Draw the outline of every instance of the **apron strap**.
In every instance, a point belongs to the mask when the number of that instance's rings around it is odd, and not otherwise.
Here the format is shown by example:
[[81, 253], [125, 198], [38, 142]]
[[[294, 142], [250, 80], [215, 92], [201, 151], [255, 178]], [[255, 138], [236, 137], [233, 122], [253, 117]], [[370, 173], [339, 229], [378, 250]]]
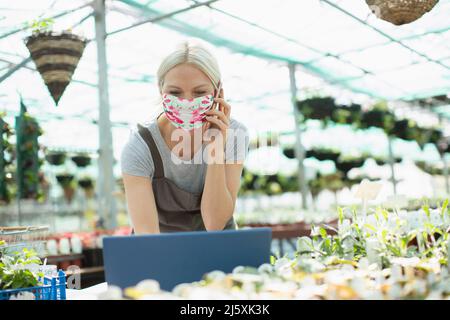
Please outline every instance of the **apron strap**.
[[160, 178], [164, 177], [164, 169], [162, 160], [158, 149], [151, 133], [148, 129], [139, 124], [138, 125], [138, 129], [139, 133], [146, 143], [150, 151], [153, 161], [155, 169], [154, 177], [156, 178]]

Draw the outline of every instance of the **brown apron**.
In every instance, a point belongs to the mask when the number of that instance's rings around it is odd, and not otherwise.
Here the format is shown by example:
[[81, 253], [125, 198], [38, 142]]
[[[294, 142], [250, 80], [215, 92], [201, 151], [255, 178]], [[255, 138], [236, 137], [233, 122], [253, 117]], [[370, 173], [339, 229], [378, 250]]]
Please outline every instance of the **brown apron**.
[[[151, 133], [148, 129], [138, 124], [139, 133], [146, 143], [151, 153], [154, 165], [154, 173], [152, 181], [153, 192], [158, 213], [160, 232], [204, 231], [206, 231], [201, 214], [201, 203], [202, 193], [192, 193], [180, 188], [171, 180], [165, 177], [163, 163], [159, 151]], [[227, 223], [224, 229], [237, 229], [233, 216]]]

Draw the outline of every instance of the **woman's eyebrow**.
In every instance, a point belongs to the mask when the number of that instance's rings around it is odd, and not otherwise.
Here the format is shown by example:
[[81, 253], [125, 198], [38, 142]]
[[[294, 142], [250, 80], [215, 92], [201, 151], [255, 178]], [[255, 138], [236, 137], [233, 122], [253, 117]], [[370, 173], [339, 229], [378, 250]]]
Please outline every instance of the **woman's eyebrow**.
[[198, 86], [197, 86], [193, 89], [197, 89], [205, 86], [208, 86], [208, 84], [203, 84]]

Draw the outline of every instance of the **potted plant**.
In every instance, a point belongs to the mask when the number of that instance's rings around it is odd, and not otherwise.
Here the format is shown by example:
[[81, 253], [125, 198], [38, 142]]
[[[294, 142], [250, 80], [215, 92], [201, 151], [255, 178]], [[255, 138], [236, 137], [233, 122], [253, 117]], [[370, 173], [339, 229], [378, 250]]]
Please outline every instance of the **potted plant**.
[[66, 157], [66, 156], [65, 152], [51, 151], [46, 154], [46, 160], [52, 165], [58, 166], [64, 164]]
[[34, 20], [30, 26], [32, 34], [25, 39], [25, 43], [35, 64], [37, 69], [41, 75], [56, 105], [58, 105], [60, 99], [64, 91], [71, 80], [73, 74], [83, 53], [87, 40], [79, 36], [74, 34], [69, 30], [61, 32], [56, 32], [52, 31], [53, 19]]
[[414, 140], [417, 133], [416, 127], [417, 127], [416, 123], [412, 120], [406, 119], [402, 119], [400, 120], [396, 120], [393, 127], [388, 133], [388, 135], [397, 137], [398, 138], [409, 141]]
[[71, 158], [73, 162], [78, 166], [76, 167], [86, 167], [90, 165], [91, 161], [91, 157], [87, 154], [79, 154], [77, 155], [76, 155]]
[[333, 161], [337, 161], [340, 155], [340, 151], [334, 150], [335, 149], [323, 148], [318, 148], [310, 150], [310, 156], [315, 158], [320, 161], [330, 160]]
[[415, 138], [416, 141], [422, 149], [424, 148], [427, 143], [432, 143], [436, 146], [442, 138], [443, 134], [441, 130], [435, 129], [423, 128], [417, 127], [417, 134]]
[[382, 129], [388, 133], [391, 131], [394, 126], [395, 121], [395, 117], [393, 113], [389, 111], [386, 102], [380, 102], [375, 104], [371, 110], [362, 113], [361, 120], [361, 128], [366, 129], [372, 127], [376, 127]]
[[388, 1], [384, 0], [366, 0], [366, 2], [369, 7], [376, 16], [381, 19], [389, 22], [395, 25], [401, 25], [410, 23], [418, 19], [431, 10], [437, 4], [439, 0], [410, 0], [406, 1], [400, 0], [392, 0]]
[[335, 100], [331, 97], [316, 97], [308, 99], [297, 102], [297, 106], [300, 112], [303, 116], [304, 120], [313, 119], [326, 121], [331, 119], [333, 112], [335, 108]]
[[84, 177], [78, 180], [78, 185], [83, 189], [85, 193], [87, 198], [92, 198], [94, 194], [94, 188], [93, 179], [89, 177]]
[[70, 203], [71, 203], [73, 199], [75, 193], [74, 176], [74, 175], [66, 173], [62, 174], [58, 174], [56, 177], [57, 181], [63, 189], [65, 198], [69, 204]]
[[386, 164], [387, 162], [387, 160], [385, 158], [381, 157], [375, 157], [372, 159], [374, 159], [377, 165], [382, 166]]
[[360, 167], [364, 165], [365, 159], [363, 158], [352, 158], [340, 157], [335, 163], [337, 170], [341, 171], [342, 172], [346, 175], [352, 168], [355, 168]]
[[349, 106], [336, 106], [332, 112], [331, 119], [333, 121], [336, 123], [343, 124], [357, 124], [360, 122], [361, 116], [361, 105], [356, 104], [352, 104]]
[[283, 148], [283, 151], [282, 151], [285, 156], [290, 159], [295, 159], [295, 154], [294, 147], [287, 147]]

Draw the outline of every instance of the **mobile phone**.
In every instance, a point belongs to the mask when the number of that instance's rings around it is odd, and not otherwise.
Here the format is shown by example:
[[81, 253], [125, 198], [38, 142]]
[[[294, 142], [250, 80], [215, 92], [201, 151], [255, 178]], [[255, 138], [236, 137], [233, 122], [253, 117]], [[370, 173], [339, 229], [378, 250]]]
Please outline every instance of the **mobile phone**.
[[[222, 86], [222, 82], [220, 80], [219, 83], [217, 91], [214, 97], [215, 98], [219, 97], [220, 91]], [[215, 102], [212, 107], [211, 110], [213, 110], [217, 107], [218, 109], [220, 105], [218, 102]]]

